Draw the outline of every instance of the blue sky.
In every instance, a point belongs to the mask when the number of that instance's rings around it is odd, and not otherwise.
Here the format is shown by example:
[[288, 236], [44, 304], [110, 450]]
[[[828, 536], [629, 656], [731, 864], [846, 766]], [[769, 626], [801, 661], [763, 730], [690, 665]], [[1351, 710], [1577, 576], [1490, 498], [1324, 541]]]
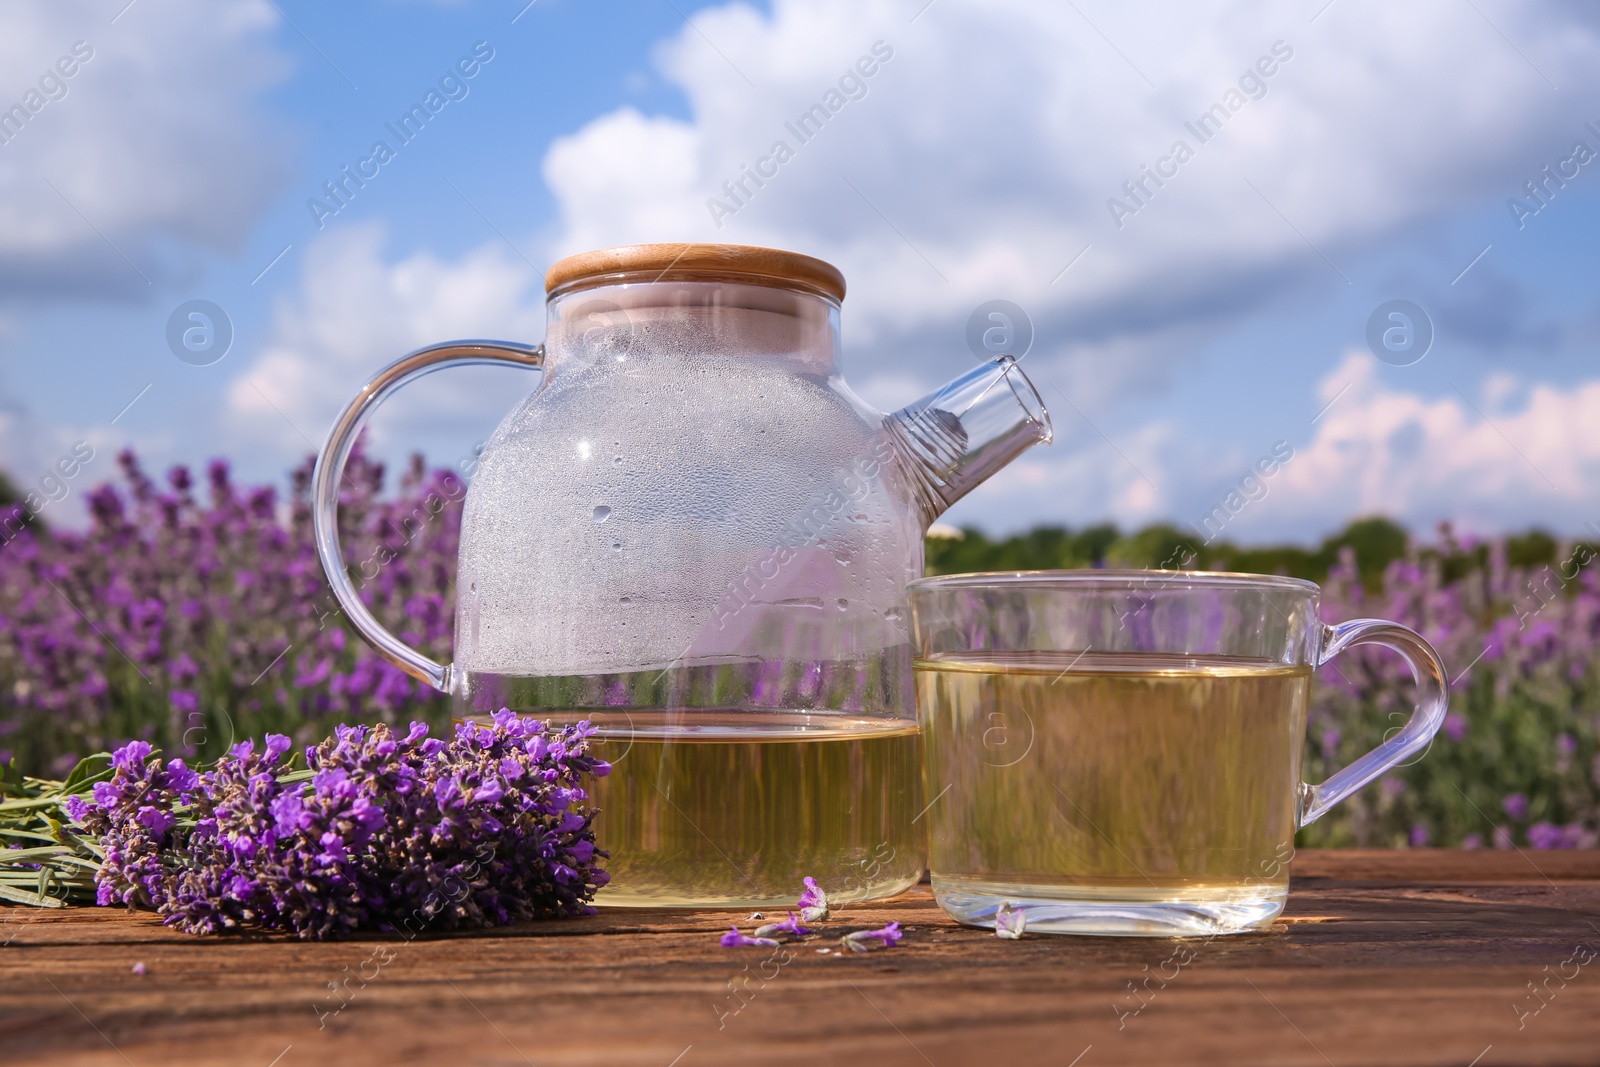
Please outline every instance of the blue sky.
[[[227, 0], [9, 5], [0, 16], [0, 107], [23, 103], [44, 77], [51, 95], [0, 148], [0, 466], [28, 485], [82, 438], [100, 450], [73, 489], [110, 475], [113, 450], [131, 444], [154, 469], [226, 454], [246, 478], [281, 481], [367, 375], [410, 348], [458, 336], [540, 337], [543, 269], [560, 255], [611, 244], [684, 239], [782, 245], [826, 257], [846, 271], [846, 376], [879, 407], [897, 407], [967, 368], [966, 318], [984, 300], [1007, 298], [1027, 310], [1037, 335], [1025, 364], [1054, 412], [1058, 437], [961, 504], [949, 518], [1002, 533], [1040, 523], [1191, 521], [1214, 508], [1255, 461], [1285, 441], [1295, 456], [1227, 526], [1231, 539], [1311, 541], [1357, 515], [1388, 512], [1424, 534], [1442, 518], [1482, 533], [1541, 525], [1571, 535], [1600, 520], [1600, 181], [1575, 144], [1600, 152], [1600, 20], [1555, 2], [1282, 3], [1208, 0], [1174, 11], [1085, 0], [1075, 5], [935, 0], [745, 4], [465, 0]], [[450, 464], [488, 434], [531, 379], [487, 369], [431, 378], [376, 417], [378, 448]], [[706, 203], [875, 46], [890, 53], [819, 135], [736, 213], [719, 219]], [[425, 129], [319, 228], [307, 204], [475, 48], [487, 55]], [[1427, 356], [1407, 367], [1374, 358], [1365, 334], [1375, 308], [1398, 298], [1422, 307], [1435, 329]], [[194, 367], [168, 350], [168, 316], [193, 298], [219, 304], [235, 330], [225, 359]], [[1565, 159], [1577, 172], [1519, 224], [1507, 202]], [[80, 40], [93, 52], [69, 77], [48, 75]], [[1124, 189], [1145, 167], [1169, 173], [1136, 201]], [[1203, 142], [1190, 127], [1216, 104], [1221, 125]], [[52, 514], [78, 515], [79, 492]]]

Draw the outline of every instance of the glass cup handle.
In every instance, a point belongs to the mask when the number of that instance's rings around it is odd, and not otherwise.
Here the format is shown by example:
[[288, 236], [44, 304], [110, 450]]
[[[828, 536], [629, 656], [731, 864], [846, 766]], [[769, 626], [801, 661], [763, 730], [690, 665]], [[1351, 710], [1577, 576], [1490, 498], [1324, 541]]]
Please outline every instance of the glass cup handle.
[[1357, 619], [1334, 626], [1322, 626], [1321, 645], [1314, 662], [1319, 667], [1343, 649], [1358, 644], [1379, 644], [1400, 653], [1407, 660], [1417, 687], [1417, 702], [1412, 716], [1401, 731], [1318, 785], [1301, 783], [1297, 826], [1304, 827], [1317, 819], [1342, 800], [1427, 747], [1445, 719], [1448, 695], [1443, 664], [1432, 646], [1411, 628], [1385, 620]]
[[337, 417], [317, 458], [312, 480], [313, 528], [318, 555], [337, 601], [361, 636], [389, 663], [442, 692], [451, 691], [452, 665], [439, 664], [402, 642], [381, 625], [361, 599], [351, 582], [338, 539], [337, 514], [340, 483], [348, 457], [366, 420], [375, 408], [402, 386], [447, 365], [514, 365], [537, 370], [544, 365], [544, 346], [477, 340], [463, 340], [431, 346], [408, 354], [371, 378]]

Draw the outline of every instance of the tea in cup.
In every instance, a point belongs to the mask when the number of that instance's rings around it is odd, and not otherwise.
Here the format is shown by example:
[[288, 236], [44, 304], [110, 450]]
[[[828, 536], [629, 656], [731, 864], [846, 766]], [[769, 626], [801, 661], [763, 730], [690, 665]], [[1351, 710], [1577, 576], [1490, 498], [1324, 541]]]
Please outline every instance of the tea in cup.
[[[1318, 586], [1292, 578], [1191, 572], [1096, 571], [963, 575], [919, 580], [911, 585], [916, 651], [914, 671], [923, 754], [932, 887], [942, 908], [962, 922], [991, 927], [1002, 904], [1023, 915], [1028, 931], [1112, 935], [1191, 936], [1252, 930], [1270, 924], [1285, 906], [1295, 831], [1390, 768], [1422, 751], [1442, 722], [1447, 704], [1444, 671], [1436, 653], [1417, 633], [1392, 622], [1364, 619], [1326, 627], [1317, 616]], [[1300, 774], [1313, 669], [1356, 642], [1387, 645], [1407, 658], [1417, 683], [1417, 707], [1405, 729], [1321, 785], [1302, 784]]]

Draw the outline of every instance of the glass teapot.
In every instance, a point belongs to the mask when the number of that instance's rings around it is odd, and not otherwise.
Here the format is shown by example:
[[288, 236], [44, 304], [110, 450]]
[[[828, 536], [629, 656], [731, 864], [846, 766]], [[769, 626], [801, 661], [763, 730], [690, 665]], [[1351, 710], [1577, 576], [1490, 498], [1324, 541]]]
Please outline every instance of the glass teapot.
[[[600, 752], [615, 768], [596, 788], [599, 841], [612, 852], [602, 903], [755, 906], [793, 903], [802, 876], [812, 875], [839, 900], [885, 896], [916, 882], [924, 864], [916, 820], [921, 804], [906, 584], [922, 574], [925, 529], [946, 508], [1034, 443], [1051, 440], [1049, 413], [1010, 355], [980, 365], [926, 397], [888, 416], [870, 408], [846, 386], [838, 366], [844, 277], [828, 263], [792, 252], [740, 246], [662, 243], [589, 252], [560, 261], [547, 273], [548, 321], [545, 345], [463, 340], [418, 350], [374, 376], [336, 419], [314, 471], [316, 545], [335, 594], [355, 627], [392, 664], [450, 696], [457, 717], [483, 716], [504, 706], [561, 722], [586, 717], [599, 727]], [[448, 365], [508, 363], [543, 371], [540, 383], [501, 423], [483, 451], [464, 504], [457, 579], [455, 663], [439, 664], [404, 644], [377, 622], [352, 586], [336, 535], [337, 490], [348, 455], [370, 410], [403, 384]]]

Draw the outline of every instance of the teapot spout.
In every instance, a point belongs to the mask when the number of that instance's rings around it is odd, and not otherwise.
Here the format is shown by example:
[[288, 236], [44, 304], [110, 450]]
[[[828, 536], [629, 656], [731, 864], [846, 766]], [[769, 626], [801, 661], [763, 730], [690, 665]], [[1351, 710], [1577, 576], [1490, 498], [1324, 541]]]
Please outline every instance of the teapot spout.
[[1011, 355], [1003, 355], [949, 382], [931, 394], [885, 417], [885, 426], [911, 476], [925, 527], [963, 496], [1036, 443], [1050, 443], [1053, 434], [1050, 417], [1038, 393]]

